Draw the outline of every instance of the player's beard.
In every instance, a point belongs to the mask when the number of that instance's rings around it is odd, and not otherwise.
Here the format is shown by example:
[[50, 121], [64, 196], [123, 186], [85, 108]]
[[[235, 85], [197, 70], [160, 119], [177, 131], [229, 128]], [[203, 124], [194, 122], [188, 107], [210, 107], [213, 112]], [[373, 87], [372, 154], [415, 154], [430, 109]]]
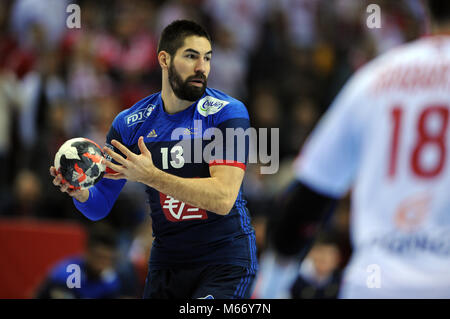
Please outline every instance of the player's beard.
[[[168, 74], [169, 82], [174, 93], [179, 99], [184, 100], [190, 101], [194, 102], [201, 98], [205, 91], [207, 86], [207, 79], [204, 74], [199, 72], [195, 75], [189, 77], [184, 81], [176, 70], [172, 62], [168, 70]], [[203, 85], [200, 87], [196, 87], [188, 82], [196, 78], [201, 78], [203, 81]]]

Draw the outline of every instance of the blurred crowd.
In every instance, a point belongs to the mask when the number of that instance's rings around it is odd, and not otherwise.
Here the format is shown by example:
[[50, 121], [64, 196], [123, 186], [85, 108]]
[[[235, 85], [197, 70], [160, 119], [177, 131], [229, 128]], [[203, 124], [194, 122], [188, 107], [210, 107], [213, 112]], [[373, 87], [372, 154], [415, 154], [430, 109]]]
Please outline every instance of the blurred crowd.
[[[374, 57], [397, 45], [413, 40], [427, 32], [426, 13], [421, 0], [378, 1], [328, 0], [185, 0], [175, 1], [152, 0], [2, 0], [0, 6], [0, 217], [73, 220], [87, 226], [90, 222], [76, 211], [70, 198], [54, 187], [48, 170], [60, 145], [67, 139], [82, 136], [103, 144], [112, 121], [117, 114], [142, 98], [160, 90], [161, 72], [156, 57], [158, 38], [163, 28], [173, 20], [185, 18], [199, 22], [207, 28], [213, 38], [213, 59], [208, 85], [243, 101], [248, 108], [252, 126], [256, 128], [280, 128], [280, 171], [273, 175], [261, 175], [258, 164], [249, 164], [244, 182], [244, 190], [253, 219], [260, 255], [266, 250], [275, 197], [292, 181], [291, 164], [306, 138], [351, 74]], [[149, 212], [141, 185], [128, 183], [105, 222], [118, 233], [119, 245], [124, 258], [146, 260], [151, 242]], [[349, 196], [342, 202], [326, 230], [339, 235], [333, 236], [336, 249], [313, 250], [313, 256], [334, 254], [339, 262], [332, 262], [331, 273], [342, 268], [352, 250], [348, 242]], [[371, 29], [365, 24], [369, 14], [366, 10], [369, 3], [377, 3], [381, 9], [381, 29]], [[81, 28], [68, 29], [66, 22], [69, 15], [65, 8], [73, 2], [81, 7]], [[313, 298], [319, 295], [303, 290], [304, 283], [297, 281], [292, 296]], [[313, 263], [303, 265], [302, 271], [310, 275]]]

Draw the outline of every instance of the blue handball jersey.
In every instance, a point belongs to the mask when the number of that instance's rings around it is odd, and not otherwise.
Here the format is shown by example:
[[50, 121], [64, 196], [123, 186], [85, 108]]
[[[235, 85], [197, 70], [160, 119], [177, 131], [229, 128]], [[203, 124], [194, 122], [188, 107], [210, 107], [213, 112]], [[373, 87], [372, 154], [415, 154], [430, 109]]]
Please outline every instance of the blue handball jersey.
[[[204, 95], [196, 102], [186, 109], [176, 114], [168, 114], [164, 110], [160, 92], [143, 99], [130, 108], [120, 113], [115, 119], [107, 136], [106, 145], [121, 153], [111, 145], [111, 139], [116, 139], [135, 153], [139, 155], [138, 140], [141, 135], [147, 147], [151, 152], [154, 165], [165, 172], [185, 178], [201, 178], [210, 177], [209, 169], [210, 165], [231, 165], [245, 169], [249, 148], [248, 135], [244, 138], [245, 142], [241, 143], [235, 138], [230, 140], [228, 131], [242, 132], [249, 128], [249, 115], [243, 103], [217, 90], [207, 88]], [[224, 216], [187, 204], [147, 186], [146, 191], [150, 205], [154, 240], [149, 264], [151, 269], [157, 269], [212, 264], [233, 264], [256, 270], [257, 266], [255, 237], [241, 187], [233, 207], [228, 215]], [[74, 199], [75, 205], [84, 215], [93, 220], [101, 219], [108, 214], [126, 181], [103, 179], [90, 189], [89, 199], [83, 204]]]

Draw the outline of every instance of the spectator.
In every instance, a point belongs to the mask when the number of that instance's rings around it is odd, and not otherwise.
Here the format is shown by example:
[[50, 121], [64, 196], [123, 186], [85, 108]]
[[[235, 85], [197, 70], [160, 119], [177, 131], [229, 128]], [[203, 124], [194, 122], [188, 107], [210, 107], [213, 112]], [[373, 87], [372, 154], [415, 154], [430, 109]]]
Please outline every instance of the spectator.
[[[110, 298], [135, 298], [139, 295], [137, 289], [138, 285], [136, 275], [132, 266], [124, 267], [117, 262], [117, 245], [114, 231], [106, 226], [101, 224], [93, 227], [90, 231], [85, 254], [81, 256], [70, 257], [57, 264], [49, 273], [43, 281], [36, 292], [36, 298], [43, 299], [80, 299], [93, 298], [97, 299]], [[78, 266], [80, 270], [79, 287], [69, 287], [68, 282], [76, 284], [77, 280], [74, 278], [71, 282], [71, 273], [77, 275], [73, 268], [68, 268], [69, 265], [73, 265]]]
[[235, 41], [234, 34], [224, 27], [218, 27], [216, 34], [216, 42], [213, 49], [214, 53], [214, 59], [212, 59], [212, 65], [213, 71], [209, 79], [209, 82], [212, 87], [221, 87], [225, 93], [235, 96], [240, 99], [245, 99], [247, 96], [247, 92], [245, 84], [247, 73], [246, 65], [247, 63], [247, 55], [236, 45]]
[[328, 233], [324, 233], [316, 239], [315, 243], [307, 256], [300, 266], [299, 274], [291, 289], [291, 296], [295, 299], [336, 299], [338, 294], [341, 275], [341, 271], [339, 267], [341, 259], [340, 243], [336, 234]]
[[313, 99], [307, 98], [299, 98], [292, 107], [290, 120], [288, 122], [288, 129], [282, 139], [282, 143], [285, 143], [286, 152], [292, 156], [296, 156], [300, 147], [304, 142], [319, 118], [319, 112], [318, 107]]
[[3, 207], [1, 210], [1, 214], [5, 216], [24, 217], [42, 217], [45, 213], [45, 208], [42, 191], [42, 185], [36, 174], [34, 172], [24, 169], [19, 172], [14, 180], [13, 191], [9, 197], [5, 196], [4, 201], [2, 201]]

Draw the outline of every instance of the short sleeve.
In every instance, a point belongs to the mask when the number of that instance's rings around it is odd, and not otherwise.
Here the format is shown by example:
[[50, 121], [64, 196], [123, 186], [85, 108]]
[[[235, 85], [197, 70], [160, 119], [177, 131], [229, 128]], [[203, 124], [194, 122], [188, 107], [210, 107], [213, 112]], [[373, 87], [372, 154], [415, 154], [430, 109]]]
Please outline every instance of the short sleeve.
[[206, 133], [206, 136], [211, 138], [215, 148], [209, 153], [205, 152], [212, 155], [207, 159], [210, 166], [217, 165], [225, 165], [239, 167], [245, 170], [246, 168], [249, 153], [250, 133], [251, 135], [249, 116], [247, 110], [243, 104], [239, 102], [232, 102], [217, 113], [214, 119], [214, 127], [209, 129]]

